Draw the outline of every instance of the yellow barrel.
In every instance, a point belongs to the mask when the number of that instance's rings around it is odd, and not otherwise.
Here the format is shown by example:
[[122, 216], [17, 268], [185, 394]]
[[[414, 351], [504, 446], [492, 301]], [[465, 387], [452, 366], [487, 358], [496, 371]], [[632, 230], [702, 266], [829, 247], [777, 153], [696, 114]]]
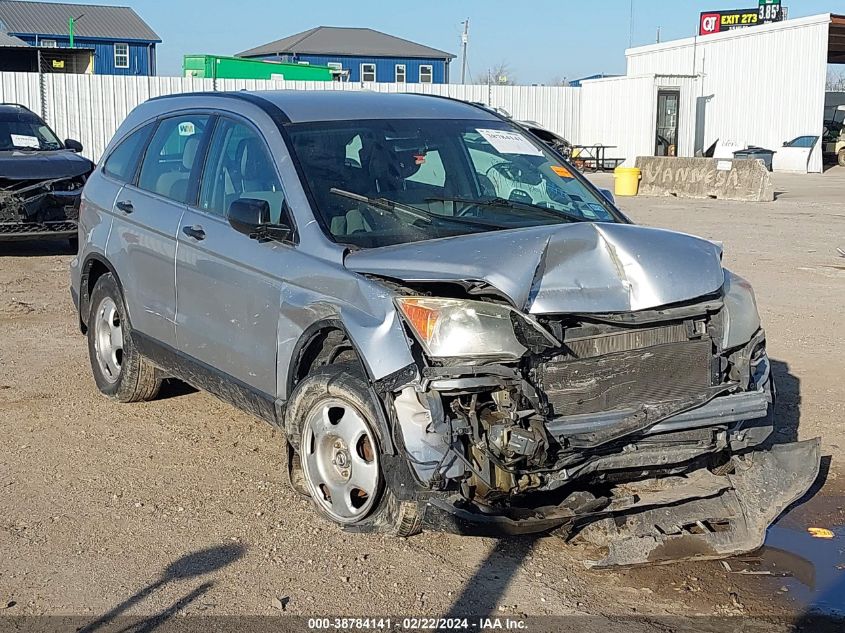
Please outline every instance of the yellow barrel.
[[616, 167], [614, 171], [615, 186], [614, 190], [615, 196], [636, 196], [638, 192], [639, 181], [641, 176], [641, 170], [637, 168]]

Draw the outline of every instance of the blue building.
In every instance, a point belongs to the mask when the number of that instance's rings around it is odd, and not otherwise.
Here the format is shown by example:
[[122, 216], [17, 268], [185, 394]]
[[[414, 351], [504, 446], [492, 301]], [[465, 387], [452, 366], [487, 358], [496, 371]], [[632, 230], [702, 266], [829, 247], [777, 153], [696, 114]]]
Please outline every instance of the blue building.
[[[113, 75], [134, 75], [143, 76], [156, 74], [156, 46], [162, 39], [129, 7], [8, 0], [0, 0], [0, 30], [32, 47], [47, 48], [70, 48], [69, 19], [74, 19], [74, 48], [81, 53], [75, 53], [77, 58], [84, 58], [88, 61], [79, 72]], [[87, 56], [80, 51], [88, 51]]]
[[449, 64], [455, 55], [367, 28], [350, 28], [321, 26], [239, 53], [238, 57], [276, 60], [296, 63], [328, 65], [338, 71], [344, 78], [354, 82], [430, 83], [449, 83]]

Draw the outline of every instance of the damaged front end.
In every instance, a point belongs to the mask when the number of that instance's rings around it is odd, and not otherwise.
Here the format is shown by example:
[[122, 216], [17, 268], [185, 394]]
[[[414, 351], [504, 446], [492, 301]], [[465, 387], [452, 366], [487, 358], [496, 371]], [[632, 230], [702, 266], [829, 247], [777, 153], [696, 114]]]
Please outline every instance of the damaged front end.
[[429, 528], [479, 534], [553, 532], [586, 545], [591, 566], [627, 565], [730, 556], [761, 547], [767, 526], [790, 504], [805, 494], [817, 476], [820, 458], [818, 440], [772, 446], [774, 385], [753, 294], [745, 281], [726, 271], [722, 288], [710, 295], [668, 306], [624, 312], [602, 313], [531, 314], [514, 308], [494, 293], [475, 292], [473, 298], [442, 298], [419, 292], [425, 288], [446, 294], [445, 286], [420, 283], [395, 286], [397, 307], [406, 324], [422, 378], [384, 394], [395, 425], [401, 431], [395, 439], [410, 464], [427, 503], [425, 521]]
[[0, 240], [14, 240], [40, 238], [73, 238], [77, 236], [80, 198], [87, 174], [65, 177], [41, 179], [12, 179], [0, 177]]

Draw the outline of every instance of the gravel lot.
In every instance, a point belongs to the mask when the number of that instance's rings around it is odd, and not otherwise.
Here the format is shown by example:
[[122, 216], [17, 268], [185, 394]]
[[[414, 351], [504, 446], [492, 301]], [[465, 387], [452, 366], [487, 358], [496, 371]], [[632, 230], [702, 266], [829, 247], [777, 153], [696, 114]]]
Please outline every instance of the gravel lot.
[[[462, 613], [507, 615], [594, 614], [615, 622], [624, 615], [783, 615], [796, 613], [828, 587], [818, 586], [815, 595], [777, 577], [730, 574], [718, 562], [605, 572], [585, 571], [577, 551], [555, 538], [498, 540], [428, 533], [406, 540], [345, 533], [322, 521], [284, 485], [280, 435], [268, 426], [204, 394], [175, 383], [156, 402], [118, 406], [99, 395], [90, 374], [85, 340], [79, 333], [67, 286], [71, 254], [52, 244], [34, 243], [0, 247], [0, 615], [75, 614], [94, 619], [107, 612], [141, 615], [172, 611], [191, 614], [280, 614], [321, 615], [432, 615]], [[845, 170], [835, 168], [820, 176], [776, 177], [779, 199], [770, 205], [652, 198], [624, 199], [620, 205], [639, 223], [676, 229], [725, 242], [725, 265], [749, 279], [756, 289], [780, 388], [779, 419], [784, 434], [807, 438], [822, 435], [826, 474], [820, 493], [781, 522], [801, 535], [808, 525], [845, 525], [840, 448], [844, 445], [845, 377], [845, 262], [835, 247], [845, 248]], [[839, 531], [827, 563], [841, 555], [843, 533]], [[222, 548], [190, 560], [188, 573], [181, 558], [211, 548]], [[595, 179], [609, 186], [607, 175]]]

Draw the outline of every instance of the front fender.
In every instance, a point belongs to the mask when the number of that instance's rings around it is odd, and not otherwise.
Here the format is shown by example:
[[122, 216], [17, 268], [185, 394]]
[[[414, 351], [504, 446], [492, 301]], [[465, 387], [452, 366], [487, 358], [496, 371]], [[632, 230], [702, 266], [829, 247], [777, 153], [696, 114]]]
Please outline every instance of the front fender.
[[330, 274], [310, 276], [307, 285], [291, 281], [283, 284], [277, 348], [277, 391], [279, 400], [284, 401], [289, 397], [291, 386], [290, 377], [299, 352], [316, 330], [323, 326], [339, 327], [345, 331], [357, 352], [371, 381], [378, 381], [408, 367], [415, 362], [402, 324], [393, 302], [393, 294], [382, 285], [363, 276], [335, 269]]

